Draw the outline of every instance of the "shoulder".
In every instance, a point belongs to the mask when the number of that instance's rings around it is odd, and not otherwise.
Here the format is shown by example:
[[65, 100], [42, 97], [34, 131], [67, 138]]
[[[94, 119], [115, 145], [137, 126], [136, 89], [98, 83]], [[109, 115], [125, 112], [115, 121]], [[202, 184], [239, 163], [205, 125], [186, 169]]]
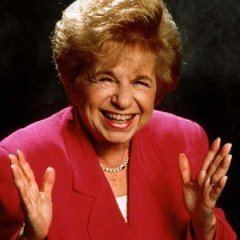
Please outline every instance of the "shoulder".
[[152, 117], [146, 126], [144, 130], [145, 131], [152, 136], [159, 137], [159, 136], [163, 137], [164, 136], [178, 138], [188, 138], [188, 139], [192, 138], [201, 137], [201, 136], [206, 138], [206, 134], [203, 128], [197, 123], [188, 119], [169, 113], [161, 111], [155, 110], [154, 111]]
[[138, 138], [142, 145], [142, 148], [150, 150], [155, 154], [155, 158], [162, 162], [162, 168], [169, 169], [169, 171], [174, 172], [174, 169], [178, 169], [178, 157], [180, 153], [185, 153], [188, 157], [194, 170], [199, 169], [200, 164], [206, 155], [209, 147], [208, 143], [208, 139], [207, 135], [202, 127], [197, 123], [188, 119], [181, 117], [168, 113], [160, 111], [154, 111], [152, 117], [146, 126], [139, 133]]
[[162, 127], [173, 130], [174, 129], [182, 129], [188, 131], [190, 131], [200, 127], [197, 123], [193, 121], [176, 115], [171, 113], [155, 110], [154, 111], [152, 117], [149, 123], [149, 125], [153, 127], [153, 128], [157, 127], [158, 128], [162, 126]]
[[66, 155], [64, 140], [63, 136], [63, 132], [65, 128], [72, 116], [71, 112], [71, 108], [68, 107], [54, 114], [49, 117], [42, 120], [36, 122], [16, 131], [4, 139], [0, 143], [0, 170], [1, 174], [0, 178], [0, 182], [4, 180], [7, 184], [11, 183], [12, 188], [14, 188], [10, 166], [10, 162], [8, 156], [10, 153], [15, 154], [18, 149], [22, 151], [35, 174], [35, 178], [39, 184], [42, 180], [42, 177], [47, 167], [50, 166], [58, 170], [58, 175], [62, 175], [69, 165]]
[[41, 145], [42, 144], [47, 145], [46, 143], [50, 144], [59, 141], [61, 129], [64, 122], [64, 117], [67, 113], [71, 111], [70, 106], [46, 118], [31, 124], [14, 132], [0, 142], [0, 147], [4, 149], [8, 152], [16, 152], [17, 149], [28, 149], [37, 145]]

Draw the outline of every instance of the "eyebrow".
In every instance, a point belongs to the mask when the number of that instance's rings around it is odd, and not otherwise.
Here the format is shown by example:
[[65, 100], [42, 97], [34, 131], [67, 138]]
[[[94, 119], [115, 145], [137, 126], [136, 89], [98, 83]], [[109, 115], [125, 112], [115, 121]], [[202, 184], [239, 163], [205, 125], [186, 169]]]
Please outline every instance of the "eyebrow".
[[112, 76], [112, 77], [117, 79], [116, 75], [110, 70], [105, 69], [101, 69], [93, 72], [95, 73], [93, 75], [95, 76], [99, 74], [107, 74], [111, 76]]
[[[100, 70], [95, 71], [93, 75], [95, 76], [99, 74], [107, 74], [116, 79], [118, 79], [114, 73], [115, 72], [110, 71], [112, 70], [102, 69], [98, 69]], [[152, 78], [149, 77], [145, 75], [140, 75], [138, 76], [134, 79], [131, 81], [136, 81], [140, 80], [145, 79], [151, 82], [152, 84], [153, 82]]]

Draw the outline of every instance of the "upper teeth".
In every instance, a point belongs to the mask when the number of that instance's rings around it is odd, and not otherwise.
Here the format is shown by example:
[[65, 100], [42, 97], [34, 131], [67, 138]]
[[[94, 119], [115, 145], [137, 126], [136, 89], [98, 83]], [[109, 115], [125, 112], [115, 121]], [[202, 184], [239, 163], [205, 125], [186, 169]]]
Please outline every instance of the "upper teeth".
[[105, 111], [104, 110], [104, 114], [108, 117], [115, 120], [122, 121], [131, 119], [133, 116], [133, 114], [115, 114]]

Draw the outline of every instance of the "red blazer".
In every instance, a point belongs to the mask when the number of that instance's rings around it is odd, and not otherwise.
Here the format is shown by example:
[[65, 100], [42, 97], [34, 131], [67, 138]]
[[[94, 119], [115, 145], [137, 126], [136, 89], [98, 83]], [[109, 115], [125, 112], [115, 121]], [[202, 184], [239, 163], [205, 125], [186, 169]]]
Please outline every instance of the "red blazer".
[[[21, 149], [25, 154], [36, 176], [37, 183], [41, 184], [45, 169], [50, 166], [56, 169], [56, 180], [53, 192], [53, 219], [49, 233], [48, 239], [53, 240], [162, 240], [191, 239], [189, 228], [189, 217], [185, 210], [182, 198], [182, 186], [178, 166], [178, 154], [185, 151], [191, 161], [191, 168], [195, 175], [208, 149], [208, 143], [204, 131], [196, 124], [188, 120], [166, 113], [155, 111], [149, 123], [133, 137], [130, 155], [128, 186], [128, 224], [124, 221], [109, 185], [101, 169], [93, 148], [84, 130], [76, 126], [70, 107], [60, 112], [44, 120], [35, 123], [14, 133], [0, 143], [0, 240], [15, 239], [24, 221], [20, 205], [20, 200], [13, 182], [8, 153], [15, 153], [17, 149]], [[217, 219], [217, 227], [216, 240], [231, 240], [237, 238], [226, 221], [221, 210], [216, 209]]]

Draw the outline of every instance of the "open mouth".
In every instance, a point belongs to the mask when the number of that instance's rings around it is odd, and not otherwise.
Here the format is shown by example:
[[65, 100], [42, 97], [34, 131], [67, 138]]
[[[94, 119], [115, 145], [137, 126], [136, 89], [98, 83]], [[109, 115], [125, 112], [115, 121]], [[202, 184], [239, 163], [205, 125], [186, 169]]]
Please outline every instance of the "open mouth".
[[101, 110], [101, 112], [103, 115], [108, 121], [112, 126], [116, 127], [125, 128], [129, 126], [132, 121], [132, 120], [136, 114], [118, 114], [105, 110]]

